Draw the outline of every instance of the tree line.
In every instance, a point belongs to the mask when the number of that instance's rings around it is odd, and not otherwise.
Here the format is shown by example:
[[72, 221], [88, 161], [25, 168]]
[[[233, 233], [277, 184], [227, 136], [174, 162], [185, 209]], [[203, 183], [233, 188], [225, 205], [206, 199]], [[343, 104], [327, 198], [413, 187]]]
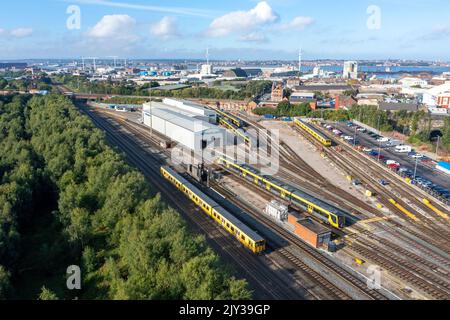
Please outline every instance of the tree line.
[[72, 90], [76, 92], [98, 94], [124, 95], [147, 96], [165, 97], [186, 98], [221, 99], [241, 100], [250, 99], [269, 91], [272, 85], [272, 81], [250, 81], [243, 85], [240, 85], [238, 91], [232, 90], [224, 90], [217, 88], [191, 83], [192, 87], [176, 90], [164, 90], [154, 89], [160, 85], [154, 81], [140, 85], [125, 80], [121, 81], [113, 81], [109, 80], [101, 81], [96, 80], [90, 81], [86, 77], [80, 76], [64, 75], [55, 77], [55, 81], [63, 84]]
[[[160, 196], [137, 170], [127, 164], [122, 156], [108, 146], [102, 133], [65, 97], [58, 94], [42, 97], [18, 96], [1, 98], [0, 109], [0, 298], [61, 299], [81, 298], [86, 299], [247, 299], [251, 297], [246, 281], [233, 277], [230, 269], [222, 264], [206, 243], [204, 237], [192, 234], [179, 214], [161, 201]], [[70, 291], [65, 287], [66, 268], [70, 265], [79, 265], [82, 271], [82, 290], [77, 292]]]

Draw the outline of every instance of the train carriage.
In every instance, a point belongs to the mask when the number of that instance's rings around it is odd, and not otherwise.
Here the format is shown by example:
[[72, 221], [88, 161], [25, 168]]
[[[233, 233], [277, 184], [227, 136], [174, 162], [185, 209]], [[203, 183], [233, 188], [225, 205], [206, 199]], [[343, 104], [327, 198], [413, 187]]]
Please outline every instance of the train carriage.
[[327, 147], [331, 146], [332, 143], [330, 138], [329, 138], [320, 132], [310, 124], [303, 121], [304, 120], [298, 119], [294, 119], [294, 123], [302, 129], [308, 133], [323, 145]]
[[272, 177], [263, 176], [254, 169], [244, 165], [239, 165], [231, 161], [221, 157], [218, 162], [227, 168], [232, 169], [248, 180], [284, 199], [286, 199], [297, 204], [297, 205], [305, 207], [308, 212], [326, 223], [327, 223], [336, 228], [345, 228], [345, 215], [339, 212], [321, 200], [313, 197], [298, 189], [282, 182]]
[[238, 219], [184, 178], [168, 166], [162, 166], [160, 170], [162, 175], [173, 184], [206, 213], [211, 217], [246, 247], [255, 253], [259, 253], [265, 250], [265, 240], [259, 235], [248, 227]]

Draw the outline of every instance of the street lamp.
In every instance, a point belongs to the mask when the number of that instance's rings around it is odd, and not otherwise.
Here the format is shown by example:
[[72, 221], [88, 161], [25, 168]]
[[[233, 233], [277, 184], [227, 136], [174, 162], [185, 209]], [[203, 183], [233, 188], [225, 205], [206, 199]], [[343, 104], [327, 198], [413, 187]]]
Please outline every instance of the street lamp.
[[416, 156], [415, 166], [413, 180], [417, 179], [416, 178], [417, 168], [418, 163], [418, 159]]
[[[381, 139], [379, 140], [378, 155], [378, 162], [380, 161], [381, 151]], [[381, 115], [379, 115], [378, 119], [377, 130], [378, 128], [378, 133], [380, 133], [380, 123]]]

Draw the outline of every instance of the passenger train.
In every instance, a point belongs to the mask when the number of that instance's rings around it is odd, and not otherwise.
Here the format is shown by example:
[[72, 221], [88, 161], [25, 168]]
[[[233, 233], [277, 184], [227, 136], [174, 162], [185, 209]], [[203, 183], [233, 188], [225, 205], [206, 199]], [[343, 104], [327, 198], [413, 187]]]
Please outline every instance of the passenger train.
[[213, 200], [171, 168], [167, 166], [162, 166], [160, 170], [163, 177], [172, 183], [207, 214], [212, 218], [246, 247], [254, 253], [259, 253], [265, 251], [265, 239], [252, 230]]
[[300, 119], [296, 118], [295, 120], [294, 118], [294, 123], [299, 127], [308, 133], [323, 145], [327, 147], [331, 146], [332, 142], [330, 138], [326, 137], [325, 135], [320, 132], [310, 124]]
[[263, 176], [254, 169], [248, 166], [236, 164], [236, 163], [222, 157], [218, 160], [220, 164], [229, 169], [232, 169], [253, 183], [283, 198], [306, 208], [307, 211], [326, 223], [336, 228], [345, 228], [345, 215], [326, 203], [294, 187], [284, 183], [272, 177]]

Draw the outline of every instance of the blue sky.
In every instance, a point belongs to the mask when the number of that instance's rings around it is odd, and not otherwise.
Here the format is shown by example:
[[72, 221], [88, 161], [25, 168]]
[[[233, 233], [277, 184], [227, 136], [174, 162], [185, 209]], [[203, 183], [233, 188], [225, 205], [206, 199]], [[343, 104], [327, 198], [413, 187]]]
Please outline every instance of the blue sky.
[[[323, 0], [310, 1], [302, 0], [270, 0], [266, 1], [244, 0], [209, 1], [205, 0], [172, 1], [134, 0], [3, 0], [0, 13], [0, 59], [47, 58], [74, 58], [84, 56], [142, 58], [203, 58], [206, 47], [210, 48], [211, 59], [295, 59], [299, 48], [303, 47], [304, 59], [328, 58], [351, 59], [385, 59], [390, 58], [450, 60], [450, 2], [445, 0], [343, 0], [339, 1]], [[72, 14], [79, 9], [80, 16]], [[76, 11], [67, 12], [69, 6]]]

